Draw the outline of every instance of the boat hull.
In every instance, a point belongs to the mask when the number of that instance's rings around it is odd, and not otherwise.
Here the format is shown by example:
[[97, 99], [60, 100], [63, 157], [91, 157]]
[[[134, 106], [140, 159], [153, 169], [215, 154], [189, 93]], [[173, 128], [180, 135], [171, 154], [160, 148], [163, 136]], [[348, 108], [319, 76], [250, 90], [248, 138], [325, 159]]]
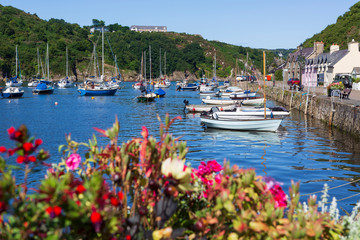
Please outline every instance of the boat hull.
[[2, 93], [2, 97], [5, 98], [19, 98], [23, 96], [24, 92], [23, 90], [22, 92], [12, 93]]
[[33, 89], [33, 94], [44, 95], [46, 95], [53, 94], [54, 90], [53, 88], [49, 89]]
[[[201, 104], [203, 105], [192, 105], [186, 106], [186, 108], [188, 111], [189, 112], [206, 112], [210, 111], [213, 106], [214, 108], [214, 105], [205, 105]], [[231, 110], [235, 108], [235, 105], [227, 105], [223, 106], [221, 106], [217, 107], [222, 111], [223, 110]]]
[[92, 90], [94, 89], [84, 89], [80, 88], [82, 89], [78, 89], [79, 94], [82, 96], [111, 96], [115, 95], [115, 94], [117, 90], [116, 88], [112, 89], [103, 89], [105, 90], [98, 89]]
[[240, 103], [240, 101], [234, 100], [229, 100], [213, 99], [202, 99], [202, 102], [206, 104], [213, 105], [232, 105]]
[[220, 120], [205, 118], [201, 118], [201, 121], [206, 127], [211, 128], [224, 129], [228, 130], [249, 131], [263, 131], [276, 132], [279, 127], [282, 121], [282, 119], [262, 119], [240, 120]]
[[[264, 118], [264, 111], [255, 112], [247, 111], [240, 111], [232, 112], [220, 111], [213, 114], [220, 120], [242, 120], [251, 119]], [[289, 115], [289, 112], [271, 111], [267, 111], [266, 114], [267, 117], [283, 118]]]
[[138, 96], [137, 98], [138, 102], [154, 102], [155, 101], [155, 97], [148, 97], [142, 96]]

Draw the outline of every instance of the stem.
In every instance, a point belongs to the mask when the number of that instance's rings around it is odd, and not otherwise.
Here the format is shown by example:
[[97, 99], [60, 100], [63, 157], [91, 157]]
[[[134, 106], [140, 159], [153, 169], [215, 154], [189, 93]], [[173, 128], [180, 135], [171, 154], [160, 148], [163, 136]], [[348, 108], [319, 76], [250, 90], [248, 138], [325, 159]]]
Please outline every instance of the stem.
[[29, 168], [29, 164], [27, 163], [26, 162], [25, 173], [24, 180], [23, 195], [23, 199], [24, 201], [26, 196], [27, 190], [27, 181], [28, 173], [30, 172]]

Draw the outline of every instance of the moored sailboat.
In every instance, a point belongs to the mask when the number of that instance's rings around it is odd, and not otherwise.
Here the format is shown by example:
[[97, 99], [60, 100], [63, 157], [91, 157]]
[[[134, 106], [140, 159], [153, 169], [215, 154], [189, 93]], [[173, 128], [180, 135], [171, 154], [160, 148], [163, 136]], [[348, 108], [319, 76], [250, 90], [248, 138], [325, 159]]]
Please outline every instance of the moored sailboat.
[[[78, 88], [78, 93], [82, 96], [111, 96], [115, 95], [115, 94], [118, 89], [118, 87], [114, 87], [106, 85], [103, 81], [104, 77], [104, 26], [102, 29], [102, 75], [98, 78], [95, 77], [84, 82], [84, 85]], [[94, 43], [94, 49], [93, 53], [94, 61], [94, 76], [96, 76], [96, 47]]]
[[46, 64], [47, 80], [41, 80], [39, 84], [37, 85], [35, 89], [32, 90], [32, 93], [35, 94], [53, 94], [54, 90], [54, 86], [53, 88], [52, 83], [50, 80], [49, 65], [49, 54], [48, 45], [47, 43], [46, 60], [45, 62]]
[[68, 72], [69, 67], [68, 64], [68, 49], [66, 46], [66, 77], [60, 80], [58, 84], [59, 88], [69, 88], [73, 87], [73, 82], [70, 80]]

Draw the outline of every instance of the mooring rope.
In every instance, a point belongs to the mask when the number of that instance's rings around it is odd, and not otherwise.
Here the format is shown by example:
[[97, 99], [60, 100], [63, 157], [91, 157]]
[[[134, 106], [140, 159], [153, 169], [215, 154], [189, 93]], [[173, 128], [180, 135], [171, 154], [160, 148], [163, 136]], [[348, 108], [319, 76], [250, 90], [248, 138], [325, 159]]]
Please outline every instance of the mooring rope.
[[[337, 186], [333, 187], [328, 189], [328, 191], [341, 187], [347, 185], [358, 182], [359, 180], [360, 182], [360, 179], [356, 180], [355, 180], [351, 182], [350, 182]], [[311, 193], [299, 195], [301, 196], [305, 196], [312, 195], [317, 193], [321, 193], [325, 190], [323, 190], [314, 192]], [[354, 195], [349, 197], [338, 200], [336, 201], [340, 201], [345, 199], [350, 198], [356, 195], [359, 195], [360, 193], [358, 193]]]

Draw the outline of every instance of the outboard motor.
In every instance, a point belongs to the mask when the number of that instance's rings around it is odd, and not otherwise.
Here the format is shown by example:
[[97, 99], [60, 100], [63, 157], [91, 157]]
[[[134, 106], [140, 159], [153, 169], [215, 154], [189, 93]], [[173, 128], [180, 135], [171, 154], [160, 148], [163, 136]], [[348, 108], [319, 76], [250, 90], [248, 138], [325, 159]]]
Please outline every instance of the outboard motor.
[[183, 100], [185, 101], [183, 101], [185, 105], [184, 108], [184, 113], [186, 111], [186, 107], [189, 103], [189, 101], [185, 99]]

